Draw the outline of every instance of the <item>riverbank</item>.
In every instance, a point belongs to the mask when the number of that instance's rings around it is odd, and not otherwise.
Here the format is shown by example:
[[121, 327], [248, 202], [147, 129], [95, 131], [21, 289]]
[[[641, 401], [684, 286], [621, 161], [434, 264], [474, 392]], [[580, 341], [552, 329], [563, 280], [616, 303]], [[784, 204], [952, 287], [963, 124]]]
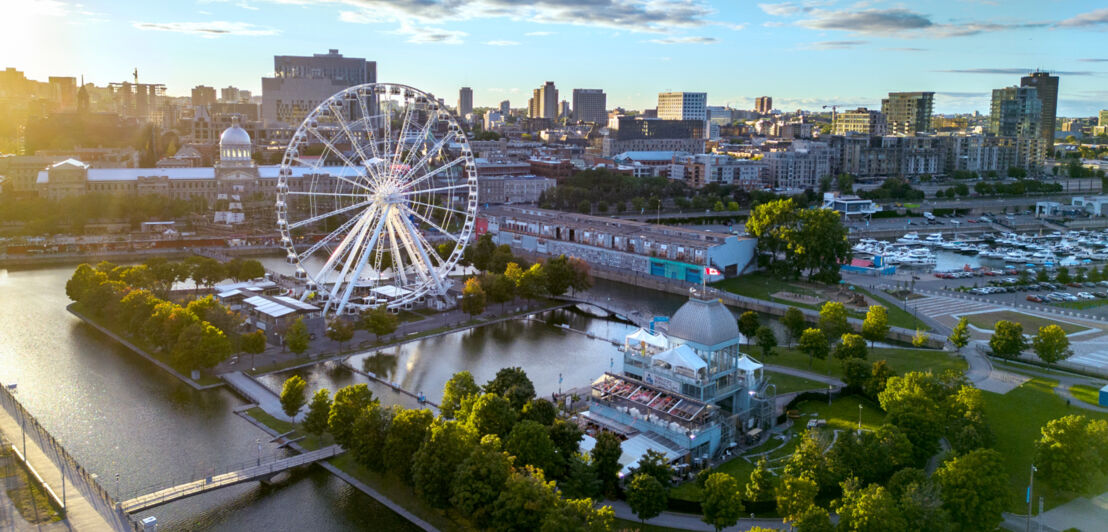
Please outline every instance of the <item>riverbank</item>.
[[284, 248], [265, 246], [240, 246], [238, 247], [206, 248], [153, 248], [149, 249], [72, 253], [57, 253], [33, 255], [17, 254], [0, 254], [0, 268], [38, 268], [85, 263], [93, 264], [105, 260], [113, 262], [139, 262], [150, 258], [183, 259], [203, 251], [214, 252], [229, 257], [252, 257], [271, 256], [282, 251]]

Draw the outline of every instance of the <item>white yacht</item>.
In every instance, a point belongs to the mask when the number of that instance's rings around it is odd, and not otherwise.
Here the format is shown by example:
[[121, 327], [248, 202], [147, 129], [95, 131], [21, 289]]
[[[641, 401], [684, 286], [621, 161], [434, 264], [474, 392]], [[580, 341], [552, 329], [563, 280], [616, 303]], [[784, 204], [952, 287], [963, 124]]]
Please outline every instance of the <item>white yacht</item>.
[[922, 243], [931, 246], [935, 246], [942, 245], [944, 241], [941, 233], [935, 233], [927, 235], [923, 240]]
[[910, 232], [901, 237], [897, 239], [897, 243], [906, 244], [916, 244], [920, 243], [920, 239], [917, 232]]

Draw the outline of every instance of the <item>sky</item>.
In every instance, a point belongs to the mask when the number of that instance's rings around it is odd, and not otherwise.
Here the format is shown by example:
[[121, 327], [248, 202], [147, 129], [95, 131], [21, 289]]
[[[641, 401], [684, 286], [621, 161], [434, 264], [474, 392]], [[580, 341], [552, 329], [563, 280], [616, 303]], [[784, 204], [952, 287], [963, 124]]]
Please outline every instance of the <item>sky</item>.
[[337, 48], [344, 55], [377, 61], [378, 81], [412, 85], [455, 103], [460, 86], [473, 87], [476, 106], [492, 106], [507, 98], [514, 107], [524, 107], [533, 88], [554, 80], [563, 99], [570, 100], [572, 88], [602, 88], [608, 94], [608, 107], [654, 108], [658, 91], [707, 91], [709, 104], [752, 109], [754, 96], [772, 95], [776, 109], [819, 109], [824, 105], [880, 107], [880, 99], [890, 91], [935, 91], [937, 113], [987, 112], [991, 89], [1018, 84], [1020, 75], [1032, 69], [1050, 70], [1060, 75], [1059, 116], [1090, 116], [1108, 105], [1108, 8], [1102, 0], [953, 0], [905, 2], [816, 0], [795, 2], [755, 2], [743, 0], [156, 0], [0, 0], [0, 13], [7, 19], [0, 37], [0, 68], [13, 67], [40, 81], [51, 75], [81, 77], [98, 85], [128, 80], [136, 67], [141, 82], [165, 83], [170, 95], [188, 95], [193, 85], [234, 86], [260, 93], [261, 77], [272, 74], [274, 55], [309, 55]]

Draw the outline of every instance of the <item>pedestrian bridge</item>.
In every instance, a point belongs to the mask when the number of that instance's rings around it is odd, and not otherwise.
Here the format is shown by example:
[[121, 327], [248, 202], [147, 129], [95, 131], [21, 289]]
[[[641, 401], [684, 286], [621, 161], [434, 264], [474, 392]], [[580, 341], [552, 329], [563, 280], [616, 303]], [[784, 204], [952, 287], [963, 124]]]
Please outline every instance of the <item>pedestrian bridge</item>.
[[246, 482], [257, 480], [266, 481], [280, 472], [330, 458], [342, 454], [345, 450], [336, 444], [321, 449], [289, 457], [253, 461], [227, 471], [173, 485], [131, 498], [120, 503], [120, 509], [128, 514], [142, 511], [171, 502], [214, 490]]

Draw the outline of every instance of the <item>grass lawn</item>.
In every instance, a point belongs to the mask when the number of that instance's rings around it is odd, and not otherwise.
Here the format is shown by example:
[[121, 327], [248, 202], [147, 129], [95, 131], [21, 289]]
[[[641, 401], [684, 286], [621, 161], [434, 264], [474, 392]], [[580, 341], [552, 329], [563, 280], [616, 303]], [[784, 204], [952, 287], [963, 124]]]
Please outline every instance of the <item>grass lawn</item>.
[[31, 524], [47, 524], [62, 520], [61, 509], [53, 501], [43, 488], [11, 451], [3, 448], [0, 452], [0, 458], [5, 464], [0, 470], [0, 481], [6, 486], [5, 493], [15, 507], [22, 519]]
[[782, 394], [799, 391], [816, 390], [825, 389], [826, 385], [821, 382], [808, 379], [801, 377], [778, 373], [773, 373], [770, 377], [771, 382], [776, 385], [778, 394]]
[[1055, 306], [1073, 309], [1085, 309], [1099, 307], [1104, 305], [1108, 305], [1108, 299], [1097, 299], [1095, 300], [1088, 300], [1070, 301], [1053, 303]]
[[[1015, 513], [1026, 512], [1025, 495], [1034, 453], [1034, 442], [1041, 437], [1041, 427], [1051, 420], [1071, 414], [1080, 414], [1096, 419], [1108, 419], [1108, 415], [1066, 406], [1065, 401], [1052, 391], [1058, 382], [1043, 378], [1034, 378], [1006, 394], [1002, 395], [983, 391], [986, 418], [995, 436], [995, 448], [1003, 457], [1010, 477], [1011, 495], [1008, 510]], [[1058, 494], [1046, 479], [1035, 478], [1035, 496], [1044, 495], [1047, 510], [1069, 501], [1073, 495]], [[1108, 476], [1100, 475], [1090, 486], [1086, 495], [1100, 494], [1108, 489]]]
[[875, 430], [884, 422], [885, 414], [878, 404], [857, 396], [847, 396], [835, 400], [829, 405], [824, 401], [805, 401], [798, 404], [797, 409], [802, 415], [796, 421], [802, 430], [809, 419], [822, 419], [827, 421], [827, 427], [834, 429], [853, 430], [858, 429], [859, 415], [859, 406], [861, 406], [861, 418], [862, 428], [868, 430]]
[[1079, 384], [1074, 384], [1069, 389], [1070, 393], [1077, 399], [1095, 406], [1099, 406], [1099, 389], [1091, 386]]
[[925, 323], [903, 309], [892, 304], [888, 304], [883, 300], [874, 296], [872, 293], [865, 289], [855, 285], [854, 290], [866, 295], [872, 300], [883, 306], [887, 309], [887, 313], [889, 325], [903, 328], [911, 330], [921, 329], [927, 331], [932, 330]]
[[[936, 373], [949, 369], [965, 370], [968, 366], [962, 358], [949, 354], [941, 350], [921, 349], [877, 348], [869, 351], [868, 361], [886, 360], [891, 368], [899, 374], [915, 371], [931, 370]], [[794, 349], [777, 349], [775, 354], [762, 362], [825, 374], [830, 370], [830, 375], [842, 378], [842, 366], [840, 361], [832, 357], [825, 360], [814, 359], [810, 367], [808, 356]], [[771, 382], [775, 382], [778, 375], [771, 376]]]
[[736, 294], [763, 300], [775, 301], [799, 307], [818, 310], [818, 305], [799, 303], [771, 297], [771, 294], [784, 291], [805, 295], [817, 295], [816, 291], [777, 278], [764, 272], [758, 272], [712, 283], [713, 287], [728, 291]]
[[976, 314], [969, 314], [965, 315], [970, 325], [985, 331], [992, 331], [995, 323], [1004, 320], [1021, 324], [1025, 334], [1036, 334], [1040, 327], [1055, 324], [1062, 328], [1065, 333], [1070, 334], [1089, 329], [1086, 327], [1053, 319], [1006, 310]]

